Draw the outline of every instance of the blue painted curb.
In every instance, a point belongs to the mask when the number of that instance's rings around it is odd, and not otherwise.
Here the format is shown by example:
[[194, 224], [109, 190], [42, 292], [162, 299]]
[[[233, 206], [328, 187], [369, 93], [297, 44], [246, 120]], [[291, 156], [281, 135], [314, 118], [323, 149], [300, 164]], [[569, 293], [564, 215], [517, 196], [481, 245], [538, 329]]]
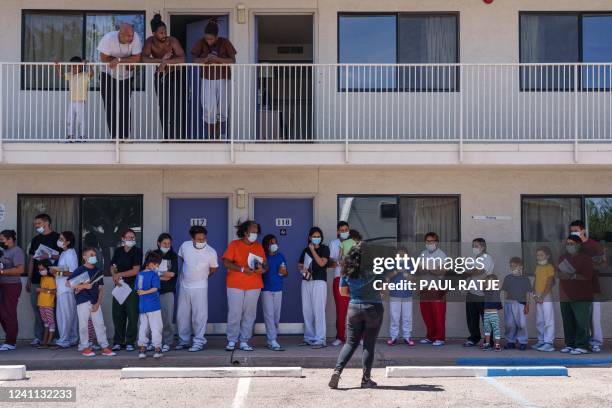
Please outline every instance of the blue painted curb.
[[460, 358], [456, 359], [455, 363], [460, 366], [578, 366], [601, 365], [612, 365], [612, 358], [590, 358], [586, 357], [566, 358], [546, 358], [506, 357], [486, 358]]
[[488, 368], [486, 377], [495, 377], [518, 376], [561, 376], [568, 377], [568, 371], [566, 367], [562, 367], [537, 367], [497, 368]]

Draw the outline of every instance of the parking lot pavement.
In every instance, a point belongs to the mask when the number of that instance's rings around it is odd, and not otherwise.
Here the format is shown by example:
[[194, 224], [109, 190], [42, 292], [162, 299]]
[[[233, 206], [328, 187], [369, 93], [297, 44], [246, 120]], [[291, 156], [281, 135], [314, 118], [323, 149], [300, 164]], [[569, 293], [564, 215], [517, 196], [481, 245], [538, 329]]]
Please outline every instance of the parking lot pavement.
[[[432, 378], [390, 379], [384, 378], [384, 369], [374, 369], [373, 376], [379, 384], [379, 389], [362, 390], [358, 388], [361, 372], [357, 369], [347, 369], [342, 377], [339, 390], [329, 390], [327, 384], [331, 369], [305, 369], [303, 378], [189, 379], [120, 379], [119, 370], [92, 370], [28, 371], [28, 380], [1, 383], [0, 387], [15, 386], [35, 387], [54, 386], [75, 386], [77, 390], [77, 403], [55, 404], [51, 406], [116, 407], [226, 407], [238, 408], [245, 407], [296, 407], [319, 408], [340, 406], [361, 408], [370, 407], [388, 408], [413, 406], [418, 407], [546, 407], [591, 408], [612, 406], [612, 368], [576, 368], [570, 370], [570, 376], [553, 378], [542, 377], [460, 378]], [[25, 407], [42, 405], [24, 403], [17, 405], [0, 403], [0, 406]]]

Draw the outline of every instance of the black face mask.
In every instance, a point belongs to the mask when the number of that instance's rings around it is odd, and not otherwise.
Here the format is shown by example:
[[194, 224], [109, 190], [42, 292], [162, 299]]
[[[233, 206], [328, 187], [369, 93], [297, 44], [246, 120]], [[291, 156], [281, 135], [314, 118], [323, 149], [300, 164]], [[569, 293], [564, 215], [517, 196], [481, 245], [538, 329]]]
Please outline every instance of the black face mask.
[[5, 242], [0, 242], [0, 249], [5, 249], [7, 248]]

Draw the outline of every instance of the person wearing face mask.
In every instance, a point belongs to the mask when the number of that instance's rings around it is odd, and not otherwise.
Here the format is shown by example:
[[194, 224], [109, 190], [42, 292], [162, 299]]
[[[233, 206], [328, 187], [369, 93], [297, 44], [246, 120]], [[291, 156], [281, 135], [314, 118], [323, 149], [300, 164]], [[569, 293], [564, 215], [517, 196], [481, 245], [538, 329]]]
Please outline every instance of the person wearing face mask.
[[56, 310], [57, 318], [57, 326], [60, 338], [56, 341], [56, 345], [62, 348], [67, 348], [78, 344], [78, 330], [76, 310], [76, 305], [73, 288], [66, 286], [67, 277], [71, 275], [78, 266], [78, 256], [74, 249], [75, 237], [71, 231], [63, 231], [56, 245], [62, 249], [57, 267], [52, 267], [51, 272], [55, 275], [57, 290]]
[[115, 330], [113, 340], [113, 350], [117, 351], [124, 347], [126, 351], [134, 351], [137, 339], [139, 312], [139, 301], [138, 296], [134, 290], [135, 278], [140, 270], [143, 258], [142, 250], [136, 244], [136, 233], [131, 229], [127, 229], [121, 236], [122, 245], [115, 249], [111, 262], [111, 272], [113, 281], [116, 286], [127, 285], [133, 290], [121, 305], [113, 296], [112, 305], [112, 317]]
[[298, 262], [298, 269], [301, 273], [303, 278], [301, 288], [302, 302], [302, 306], [304, 318], [304, 340], [302, 345], [311, 347], [317, 349], [326, 347], [326, 323], [327, 279], [327, 266], [329, 262], [330, 254], [329, 247], [323, 244], [323, 234], [321, 229], [317, 227], [312, 227], [309, 232], [308, 238], [309, 244], [302, 252]]
[[550, 248], [546, 247], [541, 247], [536, 250], [537, 265], [535, 271], [535, 277], [533, 289], [536, 312], [536, 325], [538, 333], [538, 342], [532, 346], [533, 349], [544, 352], [550, 352], [555, 351], [554, 345], [555, 335], [555, 316], [554, 305], [551, 292], [555, 281], [555, 266], [551, 263], [552, 255]]
[[178, 256], [182, 261], [182, 268], [180, 273], [177, 306], [177, 315], [176, 320], [179, 337], [179, 342], [175, 349], [180, 350], [191, 345], [188, 351], [193, 352], [201, 351], [207, 342], [205, 334], [208, 317], [208, 279], [218, 270], [218, 259], [217, 252], [207, 242], [207, 229], [202, 226], [192, 226], [189, 231], [191, 240], [185, 242], [179, 247]]
[[528, 340], [526, 315], [527, 316], [529, 312], [529, 306], [528, 299], [531, 288], [531, 283], [528, 277], [523, 275], [523, 260], [519, 257], [512, 257], [509, 262], [509, 268], [510, 274], [504, 278], [501, 289], [504, 296], [504, 319], [505, 327], [506, 349], [516, 349], [515, 344], [518, 340], [520, 351], [526, 350]]
[[342, 242], [350, 238], [350, 229], [349, 224], [345, 221], [339, 221], [337, 224], [337, 238], [329, 243], [330, 254], [329, 267], [334, 269], [333, 294], [336, 312], [336, 338], [332, 344], [334, 346], [339, 346], [346, 342], [346, 327], [345, 323], [349, 304], [349, 298], [341, 295], [339, 285], [341, 277], [341, 246]]
[[277, 341], [280, 320], [282, 299], [283, 281], [287, 274], [287, 269], [285, 256], [280, 252], [277, 237], [269, 233], [263, 239], [262, 244], [266, 253], [266, 257], [268, 265], [268, 269], [262, 276], [264, 285], [261, 294], [262, 308], [266, 329], [268, 348], [274, 351], [282, 351], [284, 350]]
[[[432, 344], [432, 346], [443, 346], [445, 343], [445, 323], [446, 307], [445, 292], [438, 290], [426, 290], [420, 292], [420, 308], [422, 317], [426, 327], [426, 337], [419, 342], [422, 344]], [[423, 268], [418, 272], [422, 279], [439, 279], [447, 273], [442, 267], [446, 254], [439, 247], [439, 236], [434, 232], [430, 232], [425, 235], [425, 248], [419, 256], [424, 260], [424, 266], [429, 264], [429, 268]], [[439, 268], [432, 268], [439, 266]]]
[[230, 243], [223, 256], [224, 265], [227, 270], [227, 296], [228, 300], [227, 343], [226, 350], [233, 351], [238, 340], [240, 349], [244, 351], [252, 351], [253, 347], [248, 344], [253, 332], [257, 309], [257, 304], [263, 284], [262, 275], [268, 269], [266, 254], [262, 245], [256, 241], [260, 230], [260, 225], [254, 221], [248, 220], [238, 225], [237, 230], [238, 239], [234, 240]]
[[0, 324], [5, 334], [5, 339], [4, 344], [0, 345], [0, 352], [5, 351], [11, 351], [16, 349], [16, 343], [18, 332], [18, 326], [17, 307], [22, 288], [20, 276], [24, 273], [25, 257], [23, 250], [17, 244], [17, 236], [15, 230], [3, 230], [0, 234]]
[[601, 304], [598, 300], [598, 296], [601, 292], [599, 277], [599, 272], [606, 268], [607, 262], [604, 249], [600, 243], [592, 239], [587, 236], [586, 226], [584, 222], [580, 220], [576, 220], [569, 224], [570, 234], [577, 236], [581, 239], [581, 247], [584, 254], [591, 257], [595, 271], [593, 279], [594, 300], [592, 304], [591, 333], [590, 345], [593, 352], [600, 352], [603, 344], [603, 334], [601, 322]]
[[[478, 344], [481, 338], [480, 323], [482, 321], [484, 313], [484, 302], [485, 298], [483, 290], [470, 288], [466, 298], [466, 317], [469, 333], [469, 337], [463, 345], [465, 347], [472, 347]], [[484, 266], [481, 268], [475, 268], [464, 273], [469, 277], [469, 281], [476, 281], [483, 280], [494, 272], [494, 263], [492, 257], [486, 252], [487, 248], [486, 242], [484, 238], [475, 238], [472, 243], [472, 253], [475, 264]]]
[[582, 251], [582, 239], [575, 235], [570, 235], [565, 241], [565, 253], [559, 258], [558, 269], [561, 314], [563, 323], [565, 347], [561, 349], [561, 353], [569, 353], [573, 355], [580, 355], [589, 353], [590, 328], [592, 302], [594, 293], [593, 284], [594, 269], [592, 259]]
[[172, 238], [170, 234], [166, 233], [161, 233], [157, 240], [157, 249], [152, 252], [161, 256], [162, 260], [159, 268], [161, 285], [159, 293], [160, 295], [161, 311], [163, 327], [162, 340], [162, 352], [165, 353], [169, 351], [173, 344], [174, 332], [174, 326], [173, 321], [176, 286], [178, 273], [178, 256], [172, 246]]
[[32, 239], [30, 244], [28, 253], [30, 257], [28, 268], [28, 276], [25, 289], [30, 295], [30, 301], [32, 309], [34, 313], [34, 338], [31, 343], [31, 346], [35, 347], [39, 346], [43, 338], [44, 332], [43, 324], [38, 311], [37, 300], [37, 291], [40, 286], [41, 277], [38, 271], [38, 261], [49, 260], [53, 266], [59, 258], [59, 255], [49, 255], [49, 253], [42, 251], [37, 258], [34, 257], [41, 246], [49, 248], [60, 253], [60, 248], [56, 245], [61, 235], [52, 229], [52, 218], [47, 214], [38, 214], [35, 218], [34, 223], [34, 227], [37, 234]]

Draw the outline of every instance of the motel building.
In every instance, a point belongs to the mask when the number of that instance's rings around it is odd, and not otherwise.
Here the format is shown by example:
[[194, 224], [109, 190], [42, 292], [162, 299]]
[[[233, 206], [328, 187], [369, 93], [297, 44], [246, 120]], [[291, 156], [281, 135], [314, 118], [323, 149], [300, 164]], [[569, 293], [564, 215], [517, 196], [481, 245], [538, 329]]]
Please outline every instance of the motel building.
[[[441, 248], [452, 255], [469, 255], [471, 240], [485, 237], [499, 277], [506, 276], [509, 257], [522, 254], [533, 266], [534, 244], [547, 241], [557, 255], [573, 219], [586, 219], [590, 236], [610, 246], [612, 242], [612, 3], [608, 0], [321, 0], [244, 0], [240, 1], [148, 0], [78, 2], [70, 0], [3, 0], [0, 20], [0, 229], [16, 229], [20, 246], [26, 251], [34, 233], [33, 216], [44, 211], [52, 216], [54, 230], [74, 230], [80, 246], [101, 247], [106, 269], [123, 228], [133, 227], [143, 250], [152, 249], [160, 232], [171, 232], [177, 249], [194, 223], [207, 226], [210, 244], [222, 255], [239, 221], [252, 218], [261, 223], [263, 232], [277, 234], [291, 274], [286, 280], [280, 332], [294, 335], [302, 332], [300, 281], [296, 266], [310, 226], [321, 226], [327, 243], [334, 238], [337, 220], [347, 220], [367, 241], [387, 245], [402, 241], [421, 249], [425, 232], [435, 231], [441, 236]], [[107, 69], [96, 50], [101, 37], [123, 22], [132, 23], [141, 40], [151, 35], [149, 22], [157, 12], [186, 51], [186, 63], [174, 68], [173, 98], [162, 96], [155, 64], [119, 65], [130, 82], [128, 123], [108, 124], [101, 80]], [[212, 68], [192, 63], [191, 51], [212, 17], [237, 51], [235, 66], [221, 68], [227, 75], [217, 107], [226, 120], [211, 127], [204, 123], [202, 73]], [[74, 55], [89, 60], [85, 71], [92, 73], [83, 114], [83, 140], [67, 140], [66, 120], [71, 98], [66, 81], [55, 71], [54, 62], [68, 63]], [[209, 281], [209, 333], [224, 334], [227, 316], [224, 269]], [[451, 302], [447, 315], [447, 337], [466, 338], [465, 306]], [[32, 310], [24, 290], [19, 304], [20, 338], [32, 339]], [[331, 283], [334, 271], [329, 270], [328, 337], [333, 340], [335, 320]], [[602, 305], [604, 335], [612, 338], [612, 307]], [[425, 335], [418, 302], [414, 302], [414, 338]], [[104, 308], [108, 331], [112, 333], [110, 290]], [[601, 274], [603, 291], [611, 289], [612, 275]], [[530, 338], [535, 336], [535, 311], [529, 315]], [[562, 337], [560, 314], [557, 318], [557, 337]], [[256, 332], [264, 333], [260, 312]], [[388, 336], [386, 319], [380, 336]]]

